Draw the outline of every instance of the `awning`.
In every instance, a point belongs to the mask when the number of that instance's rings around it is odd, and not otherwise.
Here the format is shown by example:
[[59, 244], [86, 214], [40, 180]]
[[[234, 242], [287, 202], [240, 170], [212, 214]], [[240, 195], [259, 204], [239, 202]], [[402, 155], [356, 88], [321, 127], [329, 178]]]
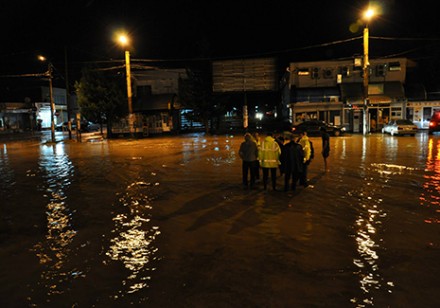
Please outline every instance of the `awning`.
[[369, 103], [372, 104], [389, 103], [391, 103], [392, 99], [388, 96], [382, 95], [370, 95], [368, 99], [369, 99]]

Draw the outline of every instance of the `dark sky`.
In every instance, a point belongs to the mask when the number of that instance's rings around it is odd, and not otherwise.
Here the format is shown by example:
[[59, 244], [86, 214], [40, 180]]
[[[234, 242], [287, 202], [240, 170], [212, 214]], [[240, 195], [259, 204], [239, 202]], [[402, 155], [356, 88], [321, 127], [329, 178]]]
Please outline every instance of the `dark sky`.
[[[64, 51], [66, 47], [69, 61], [74, 68], [84, 61], [96, 61], [123, 58], [123, 50], [112, 41], [112, 34], [119, 29], [124, 29], [131, 33], [133, 42], [132, 57], [146, 59], [190, 59], [208, 56], [213, 58], [268, 55], [285, 56], [293, 61], [309, 59], [314, 60], [349, 57], [356, 53], [362, 53], [362, 40], [308, 49], [302, 48], [361, 36], [362, 32], [351, 32], [350, 27], [359, 17], [361, 11], [370, 1], [348, 0], [311, 0], [229, 1], [111, 0], [17, 0], [13, 1], [3, 0], [0, 5], [0, 18], [2, 38], [0, 64], [5, 72], [19, 71], [23, 72], [33, 67], [36, 53], [48, 54], [57, 65], [64, 63]], [[440, 23], [435, 1], [393, 0], [383, 0], [381, 4], [383, 11], [370, 25], [370, 36], [399, 38], [392, 40], [371, 40], [370, 57], [398, 54], [411, 57], [415, 52], [405, 53], [417, 48], [417, 56], [431, 56], [427, 48], [432, 45], [438, 50], [439, 41], [399, 40], [410, 38], [440, 38]]]

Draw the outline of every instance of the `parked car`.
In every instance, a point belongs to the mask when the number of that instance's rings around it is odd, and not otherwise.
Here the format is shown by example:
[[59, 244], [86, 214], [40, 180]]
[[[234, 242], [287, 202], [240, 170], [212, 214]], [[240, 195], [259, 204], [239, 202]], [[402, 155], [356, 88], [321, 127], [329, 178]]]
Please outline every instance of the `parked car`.
[[338, 126], [332, 125], [322, 121], [316, 120], [308, 120], [292, 127], [292, 131], [294, 134], [303, 131], [307, 131], [308, 136], [309, 135], [319, 135], [320, 133], [320, 129], [321, 127], [325, 127], [327, 131], [330, 135], [337, 136], [339, 136], [345, 132], [345, 127]]
[[440, 130], [440, 111], [435, 111], [430, 120], [429, 125], [429, 129], [428, 133], [431, 134], [432, 134], [435, 132], [439, 132]]
[[[90, 132], [99, 131], [100, 129], [100, 125], [89, 121], [81, 121], [81, 132]], [[58, 123], [55, 127], [55, 130], [60, 131], [68, 131], [68, 122], [63, 122], [59, 124]], [[71, 123], [71, 127], [72, 131], [76, 130], [77, 126], [75, 121], [72, 121]]]
[[[55, 126], [55, 130], [58, 131], [68, 131], [68, 122], [63, 122], [61, 123], [60, 123]], [[76, 123], [72, 122], [71, 124], [71, 128], [72, 130], [76, 130]]]
[[100, 129], [100, 125], [89, 121], [86, 122], [82, 123], [81, 124], [81, 131], [86, 132], [90, 132], [99, 131]]
[[387, 123], [382, 129], [382, 133], [387, 133], [393, 136], [394, 135], [409, 135], [413, 136], [418, 132], [418, 128], [412, 121], [404, 119], [400, 119], [396, 120], [392, 120]]

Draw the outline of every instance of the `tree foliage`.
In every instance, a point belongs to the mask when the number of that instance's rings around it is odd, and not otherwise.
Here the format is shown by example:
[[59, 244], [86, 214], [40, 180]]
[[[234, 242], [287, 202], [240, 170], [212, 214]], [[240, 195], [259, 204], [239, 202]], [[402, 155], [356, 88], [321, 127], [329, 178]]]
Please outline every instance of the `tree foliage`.
[[75, 82], [75, 87], [77, 94], [78, 103], [81, 109], [81, 113], [88, 119], [99, 123], [102, 125], [106, 120], [108, 125], [110, 125], [112, 121], [127, 114], [127, 104], [120, 86], [117, 81], [104, 75], [100, 71], [87, 68], [82, 70], [82, 76], [79, 82]]
[[192, 120], [204, 123], [207, 133], [211, 127], [211, 130], [214, 123], [218, 123], [218, 118], [223, 114], [223, 105], [218, 96], [215, 96], [212, 89], [212, 74], [209, 65], [205, 64], [192, 67], [187, 70], [187, 79], [180, 80], [179, 97], [181, 103], [184, 107], [192, 110], [192, 112], [186, 115]]

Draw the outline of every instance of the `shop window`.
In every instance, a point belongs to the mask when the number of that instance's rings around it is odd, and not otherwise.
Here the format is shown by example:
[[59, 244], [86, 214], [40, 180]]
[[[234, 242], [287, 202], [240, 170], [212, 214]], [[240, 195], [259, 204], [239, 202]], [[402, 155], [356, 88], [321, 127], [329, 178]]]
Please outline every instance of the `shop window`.
[[398, 63], [397, 61], [395, 62], [390, 62], [389, 64], [389, 68], [388, 66], [389, 71], [399, 71], [401, 70], [401, 66], [399, 61]]
[[379, 77], [384, 77], [386, 74], [386, 65], [384, 64], [380, 64], [376, 66], [376, 76]]
[[310, 72], [308, 68], [301, 68], [299, 69], [298, 70], [298, 76], [309, 76], [310, 74]]

